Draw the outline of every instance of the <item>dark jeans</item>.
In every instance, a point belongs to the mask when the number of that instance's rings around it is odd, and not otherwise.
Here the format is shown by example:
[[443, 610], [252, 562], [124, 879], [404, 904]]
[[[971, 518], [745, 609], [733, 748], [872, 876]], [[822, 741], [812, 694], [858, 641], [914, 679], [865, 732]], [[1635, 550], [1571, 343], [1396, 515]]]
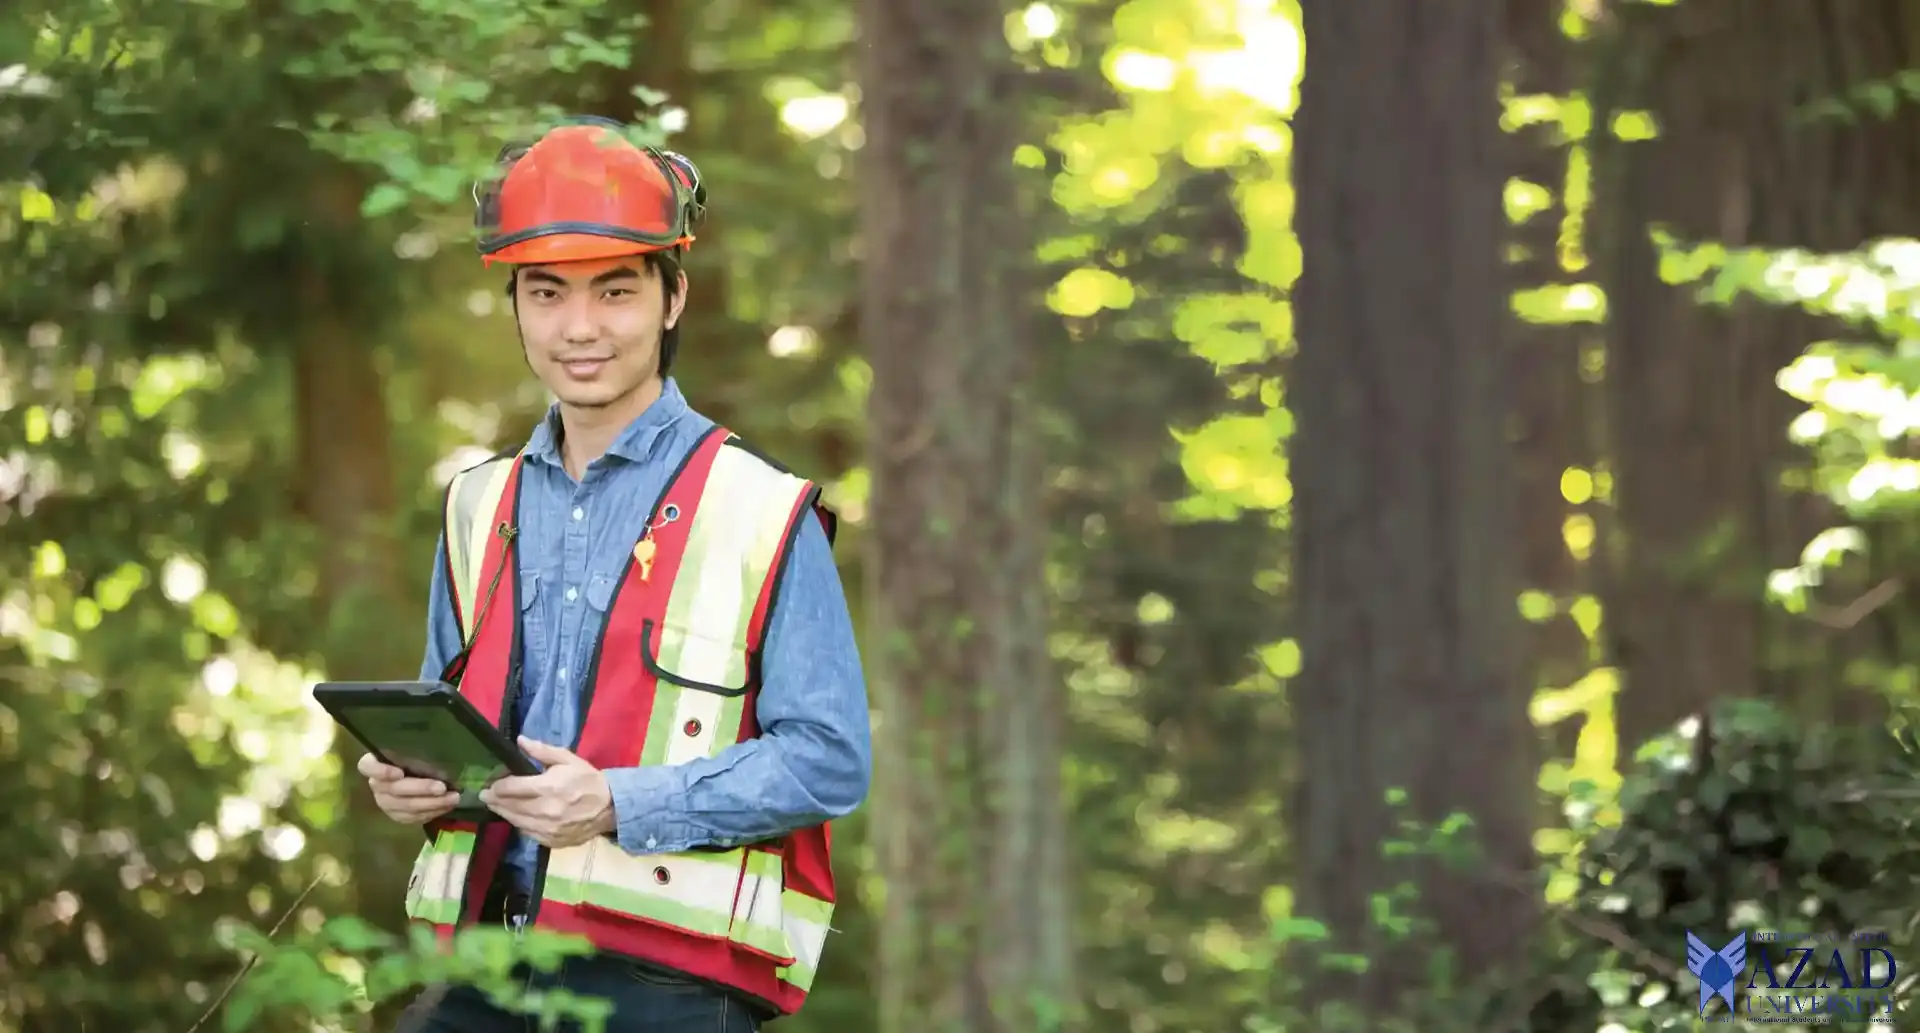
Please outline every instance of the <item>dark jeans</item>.
[[[744, 1003], [702, 983], [659, 974], [614, 957], [570, 957], [556, 974], [529, 973], [530, 985], [535, 988], [558, 987], [577, 995], [610, 1001], [615, 1009], [606, 1026], [606, 1033], [757, 1033], [760, 1023]], [[467, 986], [430, 988], [410, 1007], [397, 1026], [396, 1033], [527, 1033], [538, 1029], [538, 1018], [507, 1013], [493, 1005], [482, 991]], [[580, 1027], [571, 1021], [560, 1026], [561, 1033], [577, 1033]]]

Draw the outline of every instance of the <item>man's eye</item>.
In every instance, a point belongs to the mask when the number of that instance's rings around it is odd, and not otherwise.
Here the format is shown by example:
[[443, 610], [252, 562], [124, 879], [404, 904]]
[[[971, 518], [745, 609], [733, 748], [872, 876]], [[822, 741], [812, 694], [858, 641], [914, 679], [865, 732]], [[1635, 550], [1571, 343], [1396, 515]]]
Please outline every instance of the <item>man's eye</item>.
[[606, 291], [605, 296], [610, 299], [616, 299], [628, 296], [633, 293], [630, 289], [622, 288], [611, 288]]
[[534, 298], [541, 300], [550, 300], [558, 296], [556, 291], [546, 288], [536, 288], [531, 292]]

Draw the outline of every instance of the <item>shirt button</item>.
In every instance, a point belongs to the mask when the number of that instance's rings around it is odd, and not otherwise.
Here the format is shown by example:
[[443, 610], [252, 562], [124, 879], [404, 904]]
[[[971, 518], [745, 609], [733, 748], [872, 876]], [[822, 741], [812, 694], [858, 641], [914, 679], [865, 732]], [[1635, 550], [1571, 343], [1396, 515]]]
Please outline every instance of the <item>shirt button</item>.
[[569, 587], [565, 593], [565, 597], [569, 602], [577, 600], [578, 595], [577, 588], [573, 587]]
[[656, 847], [657, 843], [657, 838], [649, 837], [646, 842], [646, 846], [650, 849]]
[[562, 668], [557, 671], [557, 678], [563, 683], [568, 676], [568, 669]]
[[584, 512], [583, 508], [577, 507], [572, 510], [572, 519], [577, 522], [584, 520]]

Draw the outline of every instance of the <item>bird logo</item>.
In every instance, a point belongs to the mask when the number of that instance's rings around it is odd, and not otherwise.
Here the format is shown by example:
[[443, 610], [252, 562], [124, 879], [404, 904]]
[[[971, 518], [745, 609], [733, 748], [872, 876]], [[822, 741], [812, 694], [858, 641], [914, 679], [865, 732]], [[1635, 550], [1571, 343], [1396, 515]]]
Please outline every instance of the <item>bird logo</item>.
[[1730, 1012], [1735, 1009], [1734, 984], [1738, 973], [1744, 969], [1746, 958], [1745, 932], [1740, 933], [1716, 952], [1689, 930], [1687, 934], [1687, 968], [1699, 981], [1699, 1010], [1703, 1015], [1707, 1004], [1715, 995], [1725, 1001]]

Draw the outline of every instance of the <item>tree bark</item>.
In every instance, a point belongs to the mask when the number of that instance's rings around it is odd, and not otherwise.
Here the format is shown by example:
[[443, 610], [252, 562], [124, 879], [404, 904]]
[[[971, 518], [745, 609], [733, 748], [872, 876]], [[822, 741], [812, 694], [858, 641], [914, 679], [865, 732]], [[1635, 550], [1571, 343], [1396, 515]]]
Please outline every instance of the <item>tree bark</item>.
[[[1290, 825], [1299, 863], [1298, 907], [1331, 926], [1338, 946], [1371, 956], [1366, 976], [1315, 981], [1308, 992], [1382, 1014], [1422, 988], [1425, 955], [1446, 947], [1461, 974], [1485, 975], [1518, 958], [1533, 919], [1531, 900], [1500, 881], [1530, 872], [1535, 748], [1524, 688], [1514, 667], [1517, 581], [1510, 557], [1514, 479], [1503, 423], [1509, 407], [1502, 198], [1505, 164], [1496, 100], [1500, 7], [1405, 0], [1307, 0], [1302, 5], [1308, 58], [1295, 125], [1298, 226], [1306, 266], [1295, 294], [1299, 345], [1293, 368], [1295, 573], [1304, 667], [1290, 687], [1300, 765]], [[1383, 841], [1400, 837], [1386, 795], [1405, 790], [1413, 819], [1432, 825], [1465, 811], [1482, 854], [1479, 876], [1382, 859]], [[1369, 899], [1411, 874], [1418, 882], [1417, 909], [1436, 923], [1438, 938], [1395, 949], [1370, 922]]]
[[1760, 7], [1719, 0], [1669, 6], [1624, 5], [1619, 10], [1612, 81], [1598, 84], [1618, 97], [1614, 108], [1651, 110], [1660, 135], [1639, 143], [1607, 143], [1598, 204], [1610, 242], [1600, 272], [1609, 301], [1607, 389], [1617, 462], [1618, 531], [1605, 609], [1615, 661], [1627, 678], [1617, 717], [1621, 747], [1630, 750], [1721, 696], [1772, 697], [1816, 720], [1858, 713], [1863, 700], [1831, 693], [1840, 673], [1824, 670], [1825, 631], [1765, 601], [1767, 573], [1797, 562], [1802, 548], [1835, 514], [1804, 490], [1810, 463], [1787, 438], [1787, 426], [1802, 406], [1775, 386], [1777, 371], [1835, 329], [1798, 310], [1744, 300], [1725, 308], [1701, 303], [1697, 286], [1664, 283], [1649, 230], [1662, 228], [1688, 244], [1717, 240], [1731, 247], [1851, 249], [1878, 235], [1912, 232], [1917, 139], [1910, 125], [1859, 115], [1843, 120], [1806, 118], [1816, 101], [1850, 96], [1911, 66], [1920, 14], [1898, 1]]
[[[372, 680], [413, 677], [420, 663], [422, 601], [403, 597], [401, 563], [431, 563], [431, 556], [400, 556], [397, 549], [398, 505], [385, 377], [379, 368], [376, 345], [354, 311], [339, 275], [317, 266], [306, 272], [289, 297], [298, 313], [285, 323], [292, 364], [296, 452], [294, 504], [317, 541], [318, 590], [315, 599], [316, 637], [310, 643], [329, 679]], [[420, 834], [396, 825], [379, 811], [354, 768], [363, 750], [351, 737], [339, 733], [335, 743], [351, 835], [348, 861], [358, 913], [377, 925], [399, 932], [405, 924], [401, 901]], [[362, 186], [345, 168], [316, 173], [314, 213], [328, 228], [354, 224]], [[406, 633], [395, 635], [392, 621], [407, 614]]]
[[[1561, 478], [1569, 468], [1594, 468], [1593, 426], [1598, 391], [1581, 378], [1581, 352], [1599, 336], [1593, 325], [1540, 323], [1516, 318], [1507, 322], [1513, 341], [1517, 532], [1522, 587], [1549, 596], [1555, 607], [1546, 619], [1531, 622], [1522, 629], [1523, 682], [1532, 689], [1563, 688], [1585, 675], [1593, 665], [1594, 651], [1572, 613], [1572, 603], [1591, 590], [1587, 565], [1568, 548], [1567, 521], [1585, 507], [1564, 497]], [[1562, 260], [1562, 237], [1569, 227], [1567, 196], [1569, 146], [1558, 120], [1525, 125], [1508, 137], [1511, 168], [1516, 178], [1547, 191], [1548, 203], [1511, 230], [1510, 286], [1516, 292], [1569, 284], [1574, 279]], [[1516, 94], [1566, 97], [1578, 84], [1573, 48], [1560, 29], [1558, 6], [1531, 0], [1508, 0], [1506, 32]], [[1550, 739], [1558, 755], [1572, 756], [1581, 723], [1567, 719]]]
[[1064, 930], [1071, 929], [1060, 799], [1062, 684], [1049, 672], [1043, 594], [1041, 468], [1033, 416], [1033, 337], [1024, 311], [1036, 303], [1026, 272], [1034, 246], [1010, 159], [1021, 129], [1012, 63], [999, 6], [919, 0], [866, 0], [860, 11], [863, 115], [861, 335], [874, 372], [869, 405], [872, 484], [872, 679], [881, 715], [875, 823], [886, 896], [880, 924], [881, 1029], [887, 1033], [951, 1030], [992, 1033], [1054, 1029], [1075, 1014]]

